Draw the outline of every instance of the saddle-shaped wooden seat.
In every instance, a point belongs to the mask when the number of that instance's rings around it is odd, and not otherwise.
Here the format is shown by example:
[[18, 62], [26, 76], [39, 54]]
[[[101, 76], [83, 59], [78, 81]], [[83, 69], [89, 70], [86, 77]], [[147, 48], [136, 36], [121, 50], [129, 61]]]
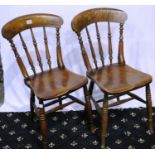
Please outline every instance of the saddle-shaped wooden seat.
[[80, 87], [81, 87], [87, 83], [87, 78], [80, 75], [74, 73], [66, 69], [62, 69], [56, 68], [51, 70], [40, 73], [35, 76], [30, 77], [29, 79], [25, 81], [28, 86], [32, 89], [36, 96], [40, 99], [50, 99], [54, 98], [59, 97], [68, 93], [72, 92]]
[[114, 65], [110, 65], [100, 68], [97, 70], [92, 74], [88, 74], [88, 77], [94, 81], [102, 91], [106, 92], [110, 94], [115, 94], [122, 93], [133, 90], [140, 87], [150, 83], [152, 81], [152, 77], [150, 75], [137, 70], [127, 65], [126, 65], [112, 64]]

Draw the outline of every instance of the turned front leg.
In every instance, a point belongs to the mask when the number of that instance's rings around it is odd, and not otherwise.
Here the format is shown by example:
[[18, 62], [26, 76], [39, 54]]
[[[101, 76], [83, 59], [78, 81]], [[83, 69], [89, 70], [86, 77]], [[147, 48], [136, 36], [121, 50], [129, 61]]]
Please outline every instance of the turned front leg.
[[106, 144], [106, 137], [107, 133], [108, 121], [108, 94], [105, 94], [104, 97], [103, 105], [102, 110], [102, 114], [101, 129], [101, 148], [105, 148]]
[[[42, 141], [43, 145], [43, 148], [46, 148], [44, 149], [48, 148], [48, 128], [46, 119], [46, 115], [45, 112], [44, 107], [42, 107], [38, 109], [39, 111], [39, 118], [41, 131], [43, 139]], [[42, 102], [41, 100], [40, 103]]]
[[87, 87], [85, 84], [84, 88], [85, 102], [86, 102], [85, 105], [85, 110], [87, 114], [88, 118], [90, 124], [91, 132], [94, 133], [96, 129], [93, 122], [92, 109], [90, 101], [90, 97], [89, 93], [87, 89]]

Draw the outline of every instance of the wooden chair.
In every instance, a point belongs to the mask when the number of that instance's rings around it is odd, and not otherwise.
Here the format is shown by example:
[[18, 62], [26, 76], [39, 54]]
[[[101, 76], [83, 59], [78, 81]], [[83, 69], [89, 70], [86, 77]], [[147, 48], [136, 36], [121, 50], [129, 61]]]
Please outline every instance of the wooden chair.
[[[124, 47], [123, 38], [123, 26], [127, 18], [127, 14], [119, 9], [101, 8], [93, 9], [87, 10], [75, 16], [72, 21], [71, 25], [73, 30], [77, 34], [83, 57], [85, 65], [87, 69], [87, 75], [90, 80], [90, 84], [89, 91], [93, 102], [102, 119], [101, 123], [102, 125], [101, 144], [101, 148], [105, 148], [106, 140], [106, 136], [108, 124], [108, 109], [114, 106], [119, 105], [131, 100], [136, 99], [141, 102], [146, 104], [147, 108], [148, 116], [148, 123], [151, 133], [153, 133], [152, 107], [150, 88], [150, 84], [152, 80], [151, 76], [135, 69], [129, 66], [125, 63], [123, 45]], [[119, 23], [120, 27], [118, 49], [118, 63], [113, 63], [113, 58], [112, 37], [111, 30], [112, 24], [118, 25]], [[108, 38], [107, 42], [109, 59], [109, 64], [105, 66], [105, 48], [103, 48], [103, 44], [101, 36], [104, 34], [100, 34], [99, 25], [101, 22], [107, 25], [107, 33]], [[93, 27], [93, 24], [95, 30], [98, 49], [98, 54], [100, 58], [100, 67], [99, 62], [96, 56], [96, 50], [91, 37], [89, 26]], [[103, 99], [99, 100], [95, 100], [92, 95], [94, 86], [95, 83], [104, 94]], [[146, 87], [146, 101], [130, 91], [135, 90], [142, 87]], [[90, 48], [92, 58], [94, 62], [94, 68], [92, 65], [90, 59], [91, 59], [88, 55], [88, 51], [86, 51], [86, 45], [87, 41]], [[108, 102], [113, 99], [117, 99], [117, 102], [109, 104]], [[119, 98], [124, 95], [128, 95], [130, 98], [122, 99]], [[88, 39], [89, 40], [85, 39], [83, 43], [83, 39], [84, 31]], [[103, 101], [103, 105], [102, 107], [98, 104]]]
[[[87, 78], [69, 71], [65, 66], [63, 62], [61, 50], [60, 37], [60, 28], [63, 23], [63, 19], [58, 16], [50, 14], [31, 14], [16, 18], [9, 22], [3, 27], [2, 32], [3, 37], [7, 39], [10, 43], [20, 69], [24, 77], [25, 84], [29, 87], [31, 91], [30, 100], [30, 106], [32, 117], [32, 121], [35, 113], [39, 118], [40, 122], [40, 126], [43, 138], [43, 147], [46, 148], [48, 147], [48, 129], [46, 119], [46, 115], [52, 112], [62, 109], [67, 106], [75, 102], [85, 106], [85, 109], [87, 112], [90, 124], [91, 130], [93, 130], [92, 119], [91, 107], [89, 93], [86, 86], [87, 82]], [[47, 27], [54, 28], [56, 33], [56, 47], [57, 63], [58, 67], [52, 68], [50, 49], [49, 48], [47, 32], [46, 31]], [[43, 34], [43, 38], [45, 46], [44, 52], [45, 50], [46, 60], [48, 65], [48, 69], [45, 69], [42, 58], [41, 57], [41, 53], [38, 47], [34, 31], [34, 29], [38, 27], [42, 28]], [[37, 60], [40, 67], [40, 71], [38, 73], [37, 71], [26, 43], [23, 36], [22, 31], [27, 30], [29, 33], [33, 43]], [[29, 74], [23, 60], [21, 58], [13, 39], [15, 36], [20, 38], [21, 42], [29, 63], [33, 72], [32, 76]], [[78, 89], [83, 88], [84, 92], [85, 98], [86, 103], [85, 103], [72, 95], [70, 94]], [[49, 110], [46, 110], [46, 107], [57, 104], [58, 103], [60, 104]], [[71, 101], [65, 103], [61, 102], [68, 97]], [[35, 103], [35, 97], [37, 97], [39, 101], [39, 107]], [[49, 100], [49, 102], [43, 102]]]

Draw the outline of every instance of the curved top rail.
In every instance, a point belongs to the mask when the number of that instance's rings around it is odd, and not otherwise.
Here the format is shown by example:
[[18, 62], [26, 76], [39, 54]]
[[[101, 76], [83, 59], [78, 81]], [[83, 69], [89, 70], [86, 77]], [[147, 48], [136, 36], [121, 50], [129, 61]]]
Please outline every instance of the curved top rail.
[[86, 26], [91, 24], [94, 23], [103, 21], [114, 22], [121, 23], [123, 24], [127, 19], [127, 15], [124, 11], [116, 9], [110, 8], [93, 8], [95, 9], [90, 9], [83, 12], [82, 12], [74, 17], [71, 24], [73, 30], [77, 33], [81, 32]]
[[2, 33], [3, 37], [9, 40], [11, 40], [14, 36], [20, 32], [30, 28], [37, 27], [44, 27], [44, 26], [48, 27], [52, 27], [59, 28], [63, 23], [63, 19], [59, 16], [51, 14], [37, 13], [39, 14], [31, 14], [18, 17], [5, 24], [2, 29]]

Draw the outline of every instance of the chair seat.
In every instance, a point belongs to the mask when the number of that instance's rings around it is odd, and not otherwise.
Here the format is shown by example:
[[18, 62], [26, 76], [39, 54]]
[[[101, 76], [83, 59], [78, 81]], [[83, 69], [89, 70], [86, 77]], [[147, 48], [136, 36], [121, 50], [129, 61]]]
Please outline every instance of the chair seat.
[[60, 96], [65, 95], [65, 94], [73, 91], [81, 87], [87, 83], [87, 78], [85, 77], [72, 72], [66, 69], [60, 69], [56, 68], [42, 73], [40, 73], [35, 76], [30, 77], [30, 79], [25, 81], [28, 86], [32, 89], [36, 96], [40, 99], [51, 99]]
[[99, 87], [102, 91], [113, 94], [118, 93], [123, 93], [143, 86], [151, 82], [152, 81], [152, 77], [149, 75], [140, 71], [134, 69], [126, 65], [112, 64], [114, 65], [111, 65], [100, 68], [93, 73], [95, 74], [91, 74], [87, 76], [92, 79]]

